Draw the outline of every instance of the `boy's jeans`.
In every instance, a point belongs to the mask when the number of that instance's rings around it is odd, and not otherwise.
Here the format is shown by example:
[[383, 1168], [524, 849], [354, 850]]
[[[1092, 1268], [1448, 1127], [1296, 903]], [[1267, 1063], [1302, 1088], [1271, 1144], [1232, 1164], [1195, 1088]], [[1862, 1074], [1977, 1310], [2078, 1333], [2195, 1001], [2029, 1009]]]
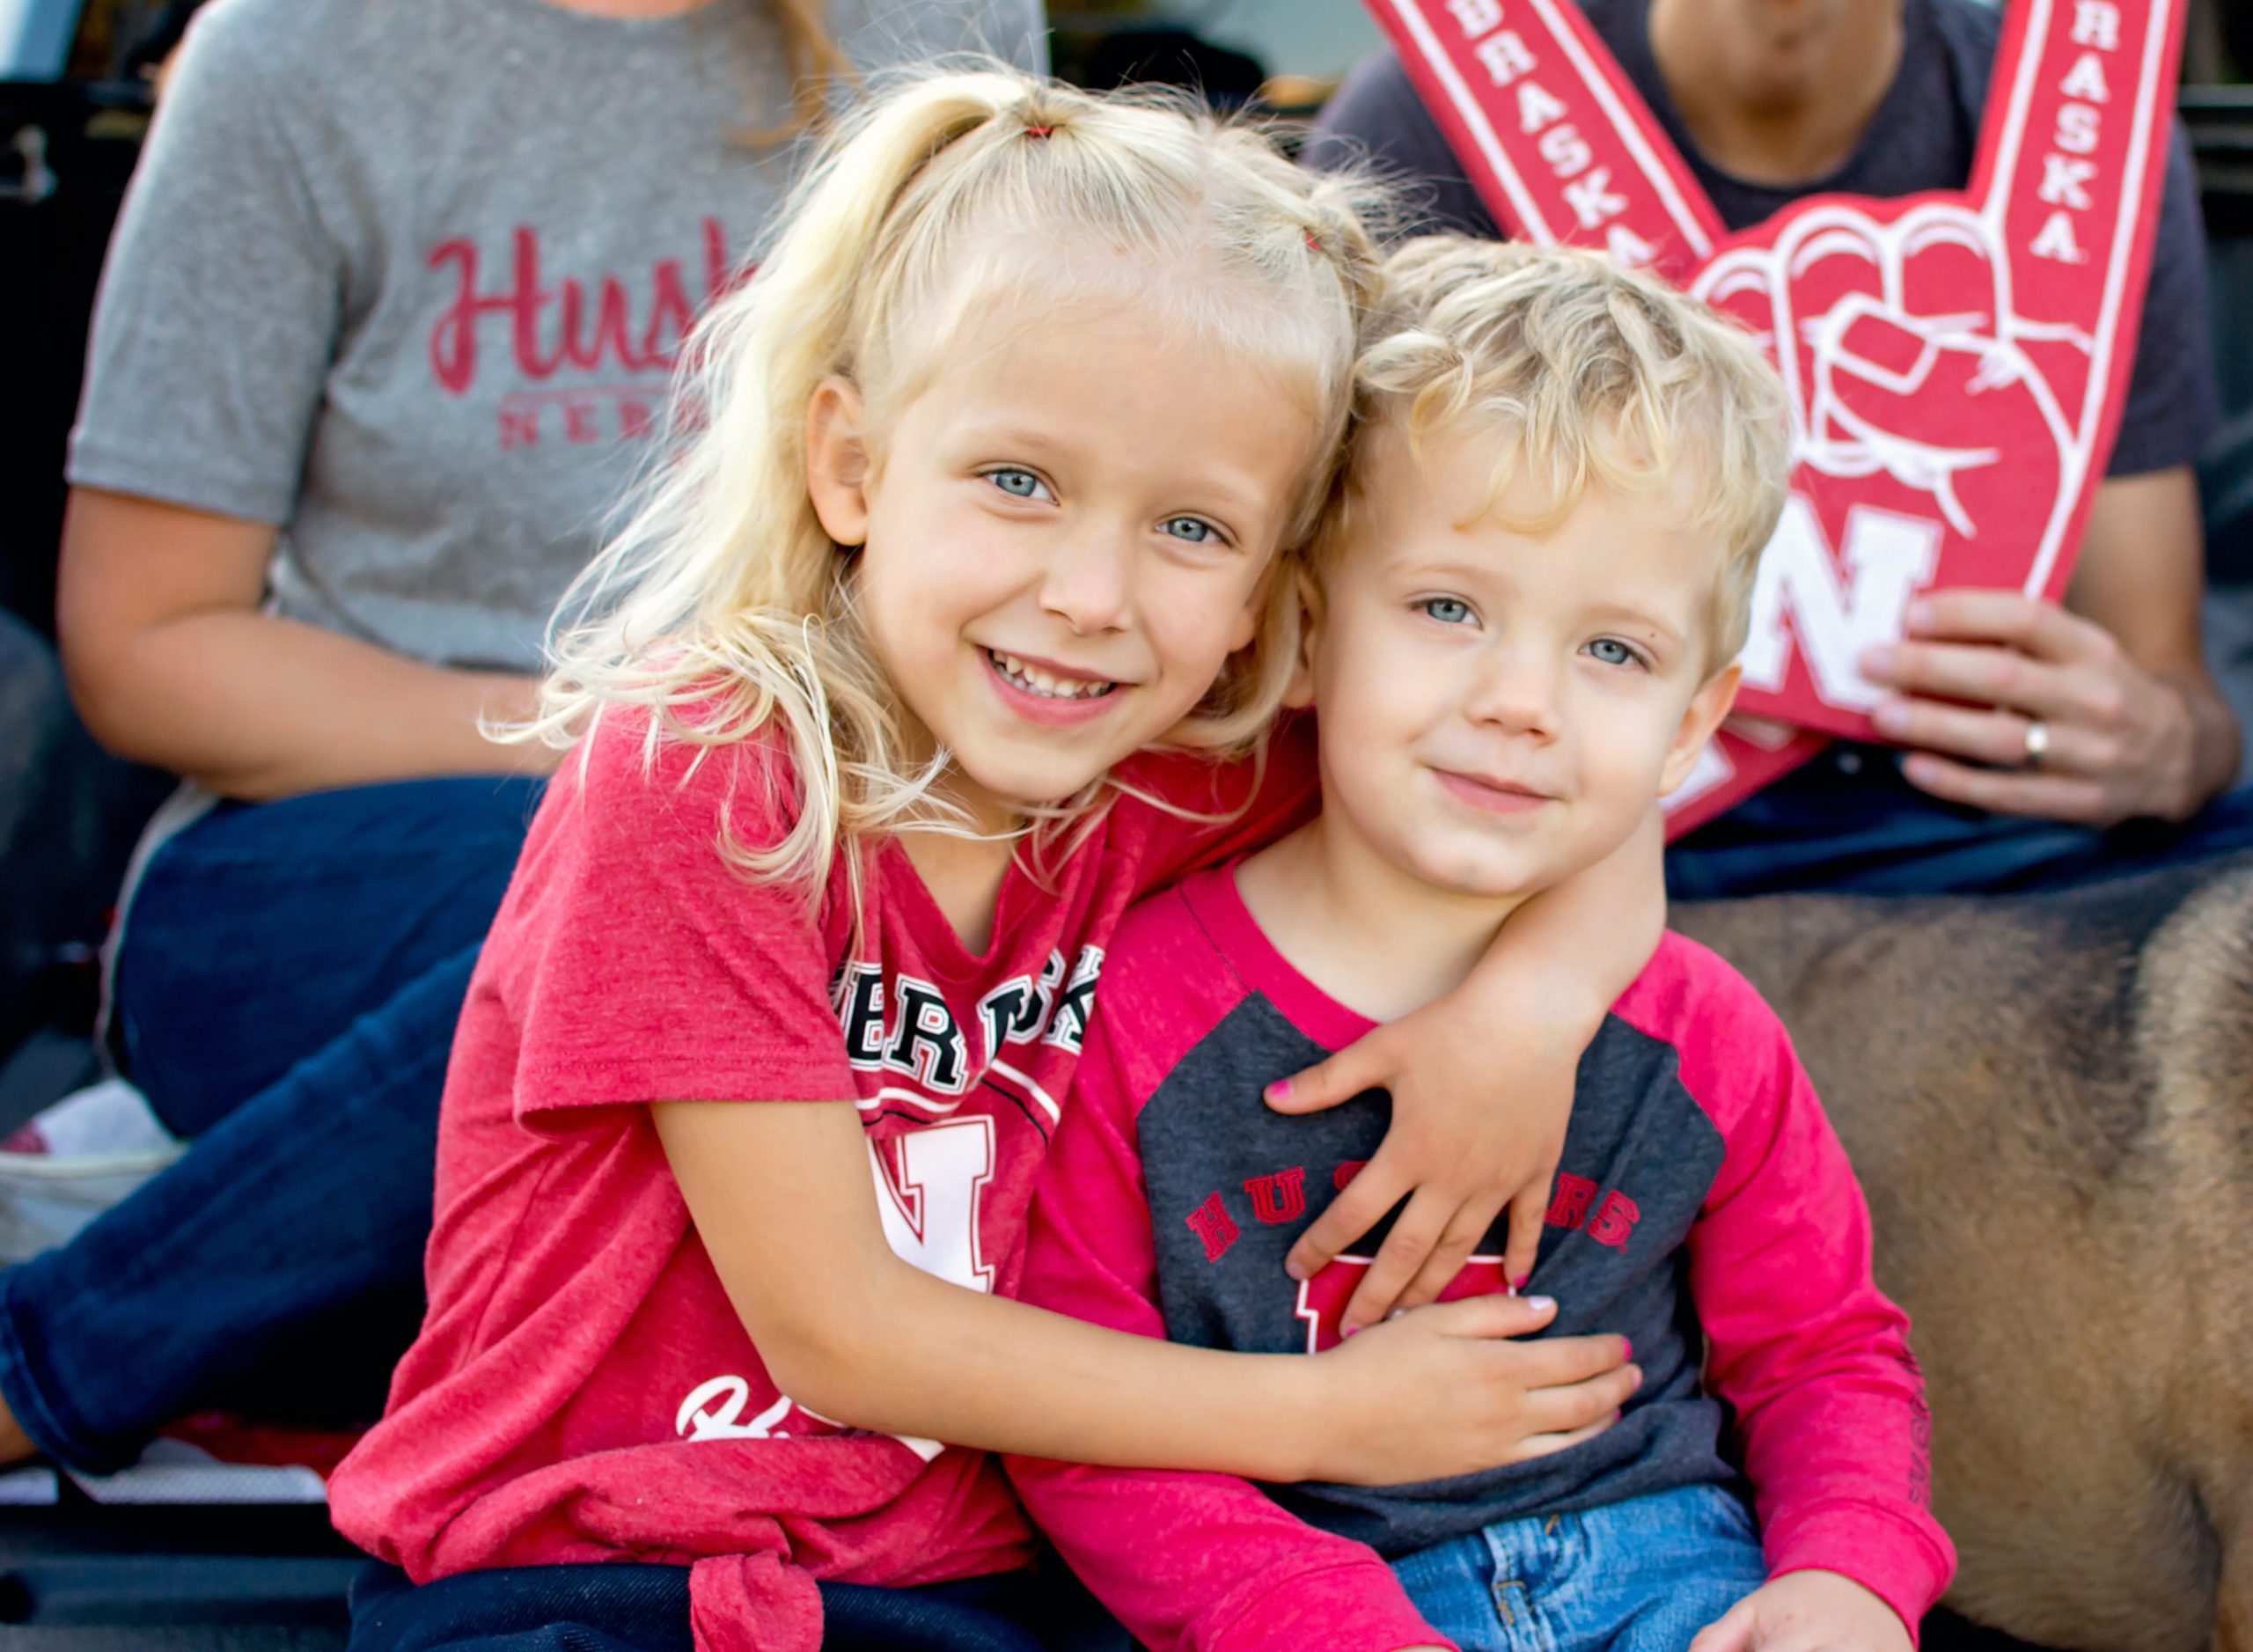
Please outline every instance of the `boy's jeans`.
[[1767, 1580], [1754, 1518], [1736, 1491], [1699, 1485], [1578, 1513], [1500, 1522], [1479, 1531], [1394, 1560], [1395, 1573], [1426, 1621], [1467, 1652], [1684, 1652], [1696, 1634]]

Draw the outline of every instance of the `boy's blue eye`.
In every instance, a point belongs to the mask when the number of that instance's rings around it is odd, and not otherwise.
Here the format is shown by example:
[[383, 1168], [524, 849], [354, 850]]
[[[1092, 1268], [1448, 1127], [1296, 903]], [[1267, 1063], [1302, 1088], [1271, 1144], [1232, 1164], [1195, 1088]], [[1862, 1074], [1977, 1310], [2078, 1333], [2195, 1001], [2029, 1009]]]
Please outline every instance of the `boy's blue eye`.
[[1163, 532], [1187, 542], [1200, 544], [1210, 542], [1218, 538], [1218, 532], [1212, 524], [1191, 516], [1178, 516], [1165, 520], [1160, 526]]
[[987, 478], [1004, 492], [1019, 498], [1036, 498], [1046, 490], [1038, 477], [1030, 471], [1007, 467], [987, 472]]
[[1421, 599], [1418, 606], [1426, 615], [1443, 624], [1457, 625], [1467, 622], [1471, 617], [1471, 612], [1467, 602], [1453, 597], [1436, 597]]
[[1589, 644], [1589, 652], [1602, 663], [1615, 665], [1629, 665], [1640, 664], [1640, 657], [1626, 644], [1616, 638], [1599, 638]]

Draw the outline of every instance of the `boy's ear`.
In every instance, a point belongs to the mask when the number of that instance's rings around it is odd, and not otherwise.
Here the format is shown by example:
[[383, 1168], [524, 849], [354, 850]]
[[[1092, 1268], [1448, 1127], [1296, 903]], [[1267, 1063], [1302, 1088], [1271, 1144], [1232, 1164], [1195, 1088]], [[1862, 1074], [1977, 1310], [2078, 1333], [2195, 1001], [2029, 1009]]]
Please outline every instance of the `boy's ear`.
[[1729, 712], [1737, 692], [1741, 676], [1740, 667], [1734, 662], [1707, 680], [1697, 692], [1685, 710], [1662, 768], [1659, 796], [1668, 796], [1687, 781], [1701, 754]]
[[833, 375], [819, 383], [809, 402], [805, 423], [808, 490], [818, 518], [833, 542], [847, 548], [864, 545], [868, 535], [870, 455], [864, 428], [865, 408], [860, 391], [848, 380]]
[[1296, 657], [1283, 697], [1284, 706], [1302, 710], [1313, 706], [1315, 695], [1313, 669], [1314, 657], [1324, 612], [1320, 588], [1309, 571], [1301, 567], [1292, 574], [1301, 613]]

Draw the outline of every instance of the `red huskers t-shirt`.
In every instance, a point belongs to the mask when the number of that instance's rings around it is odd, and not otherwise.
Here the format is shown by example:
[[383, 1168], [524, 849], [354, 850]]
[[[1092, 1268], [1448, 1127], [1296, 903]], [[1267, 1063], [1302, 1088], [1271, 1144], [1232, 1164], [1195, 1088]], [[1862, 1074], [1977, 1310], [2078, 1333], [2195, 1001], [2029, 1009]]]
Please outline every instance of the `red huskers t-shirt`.
[[420, 1582], [476, 1568], [625, 1559], [692, 1564], [692, 1609], [701, 1648], [812, 1648], [820, 1631], [814, 1576], [902, 1586], [1011, 1568], [1028, 1559], [1030, 1529], [996, 1465], [981, 1453], [844, 1429], [799, 1409], [770, 1381], [692, 1226], [645, 1105], [658, 1099], [858, 1099], [877, 1201], [891, 1243], [917, 1266], [975, 1290], [1015, 1292], [1030, 1197], [1082, 1043], [1106, 942], [1134, 897], [1201, 861], [1273, 833], [1310, 804], [1313, 779], [1303, 741], [1286, 736], [1255, 797], [1251, 767], [1138, 758], [1121, 778], [1203, 819], [1126, 797], [1046, 876], [1009, 871], [987, 956], [965, 948], [894, 841], [870, 855], [858, 947], [841, 867], [812, 911], [796, 890], [749, 878], [720, 855], [723, 822], [745, 844], [774, 841], [789, 777], [767, 741], [696, 753], [670, 742], [645, 770], [642, 719], [613, 715], [548, 789], [474, 977], [457, 1037], [442, 1111], [427, 1319], [393, 1379], [387, 1416], [334, 1475], [330, 1502], [340, 1531]]

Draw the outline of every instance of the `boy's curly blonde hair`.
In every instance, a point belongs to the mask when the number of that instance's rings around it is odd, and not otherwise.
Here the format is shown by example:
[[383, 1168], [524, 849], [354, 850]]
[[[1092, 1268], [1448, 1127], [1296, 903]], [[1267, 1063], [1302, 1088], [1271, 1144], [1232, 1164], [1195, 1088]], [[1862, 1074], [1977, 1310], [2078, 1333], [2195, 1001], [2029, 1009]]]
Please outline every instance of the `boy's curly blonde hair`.
[[[1519, 525], [1537, 532], [1564, 518], [1590, 485], [1622, 491], [1680, 488], [1694, 526], [1722, 547], [1707, 642], [1709, 670], [1725, 666], [1744, 646], [1758, 561], [1786, 503], [1792, 458], [1785, 389], [1758, 341], [1717, 313], [1654, 277], [1578, 249], [1432, 236], [1406, 242], [1384, 265], [1383, 317], [1356, 366], [1359, 425], [1394, 424], [1416, 452], [1435, 437], [1492, 436], [1495, 447], [1489, 509], [1521, 466], [1532, 472], [1552, 503], [1544, 521]], [[1355, 439], [1313, 553], [1317, 575], [1357, 532], [1369, 444]]]

